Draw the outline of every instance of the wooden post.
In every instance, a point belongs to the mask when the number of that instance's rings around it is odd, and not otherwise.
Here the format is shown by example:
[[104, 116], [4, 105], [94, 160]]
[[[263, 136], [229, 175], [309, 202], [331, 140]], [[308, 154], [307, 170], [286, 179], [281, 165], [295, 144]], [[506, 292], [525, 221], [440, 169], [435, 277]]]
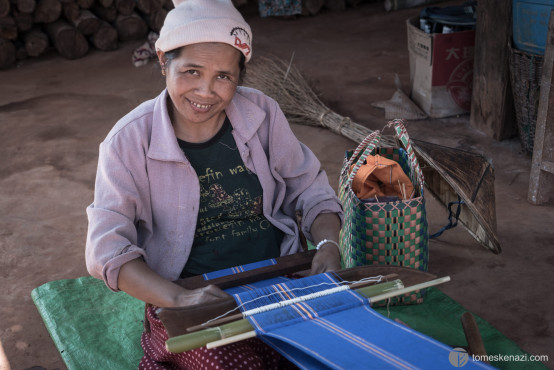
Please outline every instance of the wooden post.
[[509, 71], [509, 54], [508, 43], [511, 39], [512, 29], [512, 0], [495, 1], [491, 0], [479, 1], [477, 14], [472, 97], [470, 121], [470, 126], [497, 140], [507, 139], [515, 135], [517, 131]]
[[554, 187], [554, 90], [552, 86], [554, 79], [554, 11], [552, 11], [550, 17], [544, 57], [540, 90], [540, 94], [535, 134], [534, 147], [530, 175], [528, 195], [528, 202], [538, 205], [547, 202], [550, 194]]

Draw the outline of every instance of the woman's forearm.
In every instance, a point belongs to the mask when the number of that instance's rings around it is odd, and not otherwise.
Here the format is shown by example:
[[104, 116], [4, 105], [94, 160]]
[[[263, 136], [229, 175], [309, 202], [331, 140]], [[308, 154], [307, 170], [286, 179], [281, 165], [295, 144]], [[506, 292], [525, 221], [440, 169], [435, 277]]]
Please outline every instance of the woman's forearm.
[[340, 219], [338, 215], [334, 213], [320, 213], [314, 220], [311, 227], [310, 232], [313, 238], [314, 245], [317, 245], [321, 241], [325, 239], [334, 241], [338, 243], [339, 233], [340, 233], [341, 223]]
[[150, 268], [141, 257], [124, 264], [120, 270], [118, 280], [118, 288], [130, 295], [140, 300], [154, 305], [160, 307], [181, 307], [211, 301], [229, 296], [225, 292], [212, 285], [200, 289], [192, 290], [188, 290], [162, 277]]
[[[310, 231], [315, 245], [326, 239], [334, 242], [338, 244], [341, 225], [340, 217], [334, 213], [322, 213], [317, 216], [312, 224]], [[340, 270], [341, 264], [340, 249], [333, 243], [324, 243], [313, 258], [311, 273], [316, 274], [331, 271]]]

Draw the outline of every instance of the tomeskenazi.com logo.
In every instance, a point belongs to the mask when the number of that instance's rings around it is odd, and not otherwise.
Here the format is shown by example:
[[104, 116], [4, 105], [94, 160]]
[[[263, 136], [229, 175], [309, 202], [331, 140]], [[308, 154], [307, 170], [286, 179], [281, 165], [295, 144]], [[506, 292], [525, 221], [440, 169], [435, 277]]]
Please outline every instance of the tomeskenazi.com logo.
[[469, 355], [465, 349], [457, 347], [457, 348], [452, 349], [449, 355], [449, 360], [451, 364], [455, 367], [462, 367], [466, 365], [468, 363], [469, 359]]
[[[542, 362], [547, 363], [549, 359], [548, 355], [533, 355], [523, 354], [507, 355], [503, 354], [489, 355], [471, 355], [471, 359], [474, 361], [487, 362], [487, 363], [496, 362]], [[457, 367], [464, 367], [470, 360], [470, 356], [464, 348], [457, 347], [452, 349], [449, 355], [449, 360], [452, 366]]]

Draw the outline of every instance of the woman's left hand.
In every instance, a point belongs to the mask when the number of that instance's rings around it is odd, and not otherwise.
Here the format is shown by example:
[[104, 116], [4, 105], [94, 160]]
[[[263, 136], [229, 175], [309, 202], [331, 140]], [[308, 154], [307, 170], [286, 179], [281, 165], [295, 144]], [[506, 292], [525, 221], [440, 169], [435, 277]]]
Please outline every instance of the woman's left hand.
[[340, 252], [337, 246], [331, 243], [326, 243], [318, 250], [312, 261], [311, 275], [323, 273], [325, 272], [336, 271], [341, 269], [341, 263]]
[[[310, 230], [314, 241], [316, 245], [320, 242], [326, 239], [338, 242], [341, 223], [339, 216], [333, 213], [322, 213], [317, 216], [314, 221]], [[317, 252], [312, 261], [311, 275], [317, 274], [341, 269], [341, 258], [339, 248], [333, 243], [327, 242], [329, 243], [322, 244], [320, 248]]]

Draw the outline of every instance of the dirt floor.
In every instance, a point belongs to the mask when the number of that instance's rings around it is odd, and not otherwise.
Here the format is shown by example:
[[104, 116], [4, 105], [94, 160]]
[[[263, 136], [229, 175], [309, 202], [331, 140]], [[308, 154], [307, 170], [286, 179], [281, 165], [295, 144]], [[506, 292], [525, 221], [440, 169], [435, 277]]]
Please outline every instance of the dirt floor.
[[[0, 252], [0, 368], [25, 369], [36, 365], [51, 369], [66, 368], [31, 299], [31, 290], [49, 281], [85, 276], [84, 248], [87, 225], [85, 207], [92, 201], [98, 145], [118, 119], [142, 101], [156, 96], [165, 85], [155, 64], [134, 68], [130, 56], [141, 41], [124, 44], [117, 52], [91, 52], [83, 59], [67, 61], [53, 53], [37, 60], [24, 61], [16, 68], [0, 72]], [[554, 298], [552, 285], [554, 265], [554, 205], [532, 206], [526, 200], [531, 158], [522, 152], [517, 138], [498, 142], [469, 127], [469, 116], [408, 122], [408, 131], [414, 138], [481, 153], [493, 162], [496, 177], [495, 187], [498, 234], [503, 253], [496, 255], [483, 248], [461, 226], [430, 242], [430, 271], [440, 276], [451, 275], [452, 281], [440, 288], [468, 309], [489, 322], [530, 354], [550, 356], [546, 366], [554, 368]], [[419, 8], [386, 13], [381, 2], [363, 4], [359, 8], [294, 19], [261, 19], [255, 6], [249, 5], [242, 9], [254, 32], [254, 54], [289, 59], [293, 53], [296, 64], [312, 82], [331, 109], [372, 129], [381, 129], [386, 122], [383, 110], [371, 106], [372, 102], [389, 99], [395, 91], [394, 75], [398, 74], [405, 87], [410, 83], [405, 20], [418, 14]], [[344, 151], [353, 147], [354, 143], [323, 128], [294, 126], [294, 132], [319, 156], [335, 189]], [[446, 221], [446, 212], [434, 199], [428, 198], [428, 214], [431, 232], [438, 230]]]

